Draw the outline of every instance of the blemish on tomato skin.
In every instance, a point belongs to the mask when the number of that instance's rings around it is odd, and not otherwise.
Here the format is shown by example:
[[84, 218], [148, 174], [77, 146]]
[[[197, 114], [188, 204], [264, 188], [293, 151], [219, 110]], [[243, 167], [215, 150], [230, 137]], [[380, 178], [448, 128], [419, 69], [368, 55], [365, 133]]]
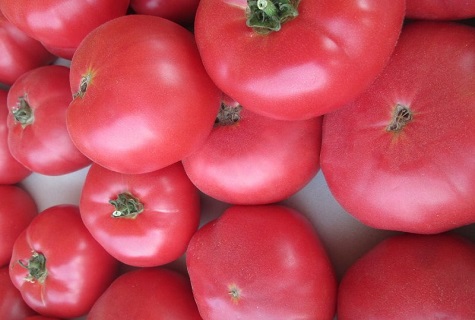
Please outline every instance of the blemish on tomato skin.
[[242, 293], [241, 294], [241, 289], [235, 284], [230, 284], [228, 287], [228, 293], [230, 297], [230, 299], [234, 304], [238, 304], [241, 299]]

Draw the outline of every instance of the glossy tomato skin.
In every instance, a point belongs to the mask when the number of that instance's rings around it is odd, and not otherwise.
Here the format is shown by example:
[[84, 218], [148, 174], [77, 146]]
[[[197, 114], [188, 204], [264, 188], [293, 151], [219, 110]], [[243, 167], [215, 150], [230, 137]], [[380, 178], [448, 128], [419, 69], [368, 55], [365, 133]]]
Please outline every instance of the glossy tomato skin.
[[[475, 152], [475, 141], [472, 137], [475, 125], [475, 97], [472, 93], [475, 83], [475, 30], [467, 26], [445, 22], [415, 22], [405, 27], [392, 59], [385, 70], [372, 86], [353, 103], [324, 117], [321, 160], [321, 168], [330, 189], [336, 200], [351, 214], [366, 224], [376, 228], [421, 233], [437, 233], [475, 222], [475, 164], [473, 156]], [[399, 131], [387, 129], [395, 115], [398, 106], [407, 108], [412, 114], [408, 122]]]
[[18, 237], [38, 213], [37, 205], [32, 197], [27, 191], [16, 185], [0, 185], [0, 214], [0, 233], [2, 236], [2, 240], [0, 243], [0, 267], [8, 265], [10, 261], [14, 243]]
[[32, 315], [36, 314], [24, 301], [20, 293], [17, 289], [13, 284], [10, 278], [8, 266], [0, 268], [0, 319], [17, 320], [24, 320], [28, 315]]
[[258, 34], [252, 29], [246, 26], [246, 0], [201, 0], [195, 18], [195, 37], [205, 66], [210, 76], [219, 88], [250, 110], [271, 117], [287, 120], [301, 120], [321, 115], [335, 109], [352, 100], [368, 86], [381, 71], [387, 62], [398, 38], [404, 17], [405, 1], [381, 0], [364, 1], [364, 7], [358, 0], [318, 1], [299, 1], [297, 17], [283, 24], [280, 30], [266, 35]]
[[406, 0], [406, 17], [414, 19], [441, 20], [457, 20], [475, 17], [475, 1], [457, 0], [446, 1], [444, 0]]
[[[321, 143], [321, 117], [298, 121], [286, 121], [278, 120], [257, 114], [248, 110], [244, 107], [240, 111], [239, 120], [228, 125], [216, 125], [206, 142], [199, 150], [183, 160], [184, 167], [191, 180], [201, 191], [210, 196], [221, 201], [234, 204], [262, 204], [273, 203], [284, 200], [302, 189], [317, 173], [319, 169], [319, 158]], [[228, 102], [228, 106], [236, 108], [240, 106]]]
[[113, 171], [132, 174], [149, 172], [157, 170], [181, 160], [200, 147], [211, 131], [220, 103], [220, 93], [206, 73], [201, 62], [192, 33], [179, 25], [163, 18], [143, 15], [128, 15], [106, 23], [89, 34], [76, 53], [71, 63], [71, 89], [73, 93], [80, 92], [82, 78], [90, 80], [86, 90], [75, 98], [69, 107], [67, 121], [70, 134], [77, 147], [95, 162]]
[[390, 320], [403, 319], [473, 319], [475, 315], [475, 245], [466, 239], [450, 234], [425, 235], [403, 234], [386, 239], [364, 255], [351, 266], [341, 280], [338, 297], [338, 319], [364, 320], [369, 319], [386, 319]]
[[[82, 218], [86, 226], [94, 237], [109, 253], [120, 261], [129, 265], [143, 267], [158, 266], [174, 261], [184, 253], [191, 237], [198, 228], [200, 216], [200, 201], [198, 191], [186, 175], [182, 165], [179, 162], [158, 171], [144, 174], [128, 175], [115, 172], [93, 164], [88, 171], [83, 188], [79, 206]], [[117, 209], [110, 201], [117, 200], [119, 195], [124, 193], [132, 195], [143, 207], [143, 211], [133, 218], [129, 216], [115, 217], [111, 214]]]
[[187, 251], [186, 262], [196, 302], [203, 318], [211, 320], [216, 319], [333, 319], [336, 300], [336, 282], [333, 269], [323, 246], [309, 221], [301, 214], [288, 207], [276, 205], [264, 205], [260, 206], [231, 206], [217, 219], [203, 226], [193, 237]]
[[17, 78], [24, 73], [35, 68], [52, 63], [56, 58], [53, 54], [48, 51], [41, 43], [27, 35], [4, 17], [0, 11], [0, 42], [2, 46], [0, 50], [0, 83], [8, 85], [12, 85]]
[[193, 296], [189, 280], [186, 276], [171, 269], [162, 268], [142, 268], [128, 272], [118, 277], [96, 302], [86, 318], [90, 320], [142, 319], [176, 319], [197, 320], [201, 319], [195, 302]]
[[97, 0], [87, 1], [65, 0], [61, 1], [47, 0], [39, 2], [35, 2], [19, 0], [0, 0], [0, 9], [9, 21], [31, 37], [41, 42], [52, 53], [66, 59], [71, 59], [77, 47], [86, 35], [94, 29], [105, 22], [115, 18], [126, 14], [130, 0]]
[[0, 90], [0, 184], [14, 184], [19, 182], [30, 175], [32, 172], [14, 158], [11, 153], [8, 146], [8, 134], [7, 119], [8, 115], [7, 100], [8, 91], [4, 90]]
[[168, 19], [186, 27], [193, 27], [194, 19], [199, 2], [199, 0], [178, 0], [172, 1], [150, 0], [131, 0], [130, 3], [131, 8], [138, 14], [143, 14], [159, 16]]
[[[69, 136], [66, 125], [66, 111], [72, 99], [69, 86], [69, 68], [61, 65], [50, 65], [34, 69], [24, 74], [15, 81], [8, 93], [7, 102], [9, 112], [7, 123], [9, 131], [8, 136], [8, 146], [13, 157], [31, 171], [46, 175], [59, 175], [69, 173], [80, 169], [90, 164], [90, 160], [75, 147]], [[22, 103], [26, 103], [31, 113], [31, 122], [24, 123], [15, 116], [15, 111], [22, 107]]]
[[[96, 300], [117, 276], [118, 262], [111, 256], [96, 242], [82, 222], [78, 207], [73, 205], [55, 205], [44, 210], [35, 218], [24, 232], [16, 240], [10, 265], [10, 276], [14, 284], [20, 291], [25, 302], [33, 309], [42, 315], [63, 318], [72, 318], [82, 316], [88, 312]], [[44, 256], [47, 273], [45, 279], [29, 279], [29, 272], [26, 266], [30, 264], [30, 260], [35, 254]]]

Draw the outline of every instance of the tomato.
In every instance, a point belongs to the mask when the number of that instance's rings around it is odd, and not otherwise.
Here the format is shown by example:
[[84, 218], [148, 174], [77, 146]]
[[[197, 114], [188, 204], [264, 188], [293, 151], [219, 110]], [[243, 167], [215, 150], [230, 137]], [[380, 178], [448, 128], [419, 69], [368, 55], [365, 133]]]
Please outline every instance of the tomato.
[[56, 58], [53, 54], [48, 51], [40, 42], [28, 36], [5, 18], [0, 12], [0, 71], [0, 82], [10, 86], [22, 74], [30, 70], [53, 62]]
[[261, 0], [254, 1], [238, 0], [201, 0], [195, 18], [195, 32], [197, 44], [206, 70], [219, 88], [251, 111], [271, 117], [287, 120], [306, 119], [324, 114], [352, 100], [367, 87], [382, 70], [394, 48], [404, 19], [405, 0], [371, 0], [362, 2], [358, 0], [317, 1]]
[[128, 272], [118, 277], [96, 302], [88, 315], [88, 320], [144, 319], [185, 319], [189, 320], [196, 319], [201, 319], [195, 302], [193, 296], [189, 280], [186, 276], [171, 269], [167, 269], [163, 268], [142, 268]]
[[321, 117], [298, 121], [284, 121], [271, 118], [254, 113], [225, 97], [215, 127], [204, 145], [199, 150], [183, 160], [184, 167], [191, 180], [201, 191], [214, 198], [224, 202], [236, 204], [261, 204], [278, 202], [291, 196], [304, 187], [317, 173], [319, 169], [319, 158], [321, 143]]
[[406, 15], [408, 18], [419, 19], [442, 20], [457, 20], [475, 17], [475, 1], [471, 0], [468, 1], [464, 0], [453, 0], [449, 1], [441, 0], [406, 0]]
[[403, 234], [386, 239], [364, 255], [349, 268], [341, 281], [338, 297], [338, 319], [344, 320], [373, 319], [473, 319], [475, 315], [475, 245], [466, 239], [452, 234], [427, 235]]
[[186, 254], [186, 263], [198, 309], [204, 319], [333, 319], [336, 300], [336, 283], [333, 268], [316, 232], [310, 222], [300, 213], [289, 207], [274, 205], [263, 205], [259, 206], [231, 206], [218, 218], [204, 225], [192, 238]]
[[79, 149], [95, 162], [108, 169], [124, 173], [135, 174], [155, 171], [179, 161], [199, 148], [210, 133], [220, 105], [220, 92], [208, 77], [201, 62], [192, 33], [175, 23], [160, 17], [143, 15], [128, 15], [106, 23], [89, 34], [78, 49], [71, 63], [71, 89], [75, 96], [68, 110], [67, 121], [71, 138]]
[[7, 116], [8, 118], [7, 99], [8, 91], [0, 90], [0, 184], [14, 184], [19, 182], [31, 174], [32, 172], [14, 158], [11, 153], [8, 146], [8, 137]]
[[127, 175], [108, 170], [96, 164], [92, 164], [87, 174], [84, 184], [79, 205], [82, 219], [92, 235], [110, 254], [123, 263], [134, 266], [146, 267], [162, 265], [174, 261], [184, 253], [191, 237], [198, 228], [200, 216], [200, 198], [197, 190], [186, 175], [182, 165], [179, 162], [157, 171], [143, 174]]
[[9, 276], [9, 271], [8, 267], [2, 267], [0, 270], [0, 319], [17, 320], [23, 320], [29, 315], [36, 314], [24, 301], [20, 293], [17, 289], [13, 284]]
[[78, 207], [73, 205], [55, 205], [44, 210], [35, 218], [27, 228], [17, 239], [14, 245], [12, 258], [10, 264], [10, 276], [14, 285], [19, 289], [24, 300], [33, 309], [42, 315], [63, 318], [72, 318], [86, 314], [96, 300], [105, 290], [117, 275], [118, 267], [117, 261], [106, 252], [92, 237], [82, 222]]
[[10, 112], [7, 123], [9, 129], [8, 138], [8, 145], [11, 153], [16, 160], [32, 171], [38, 173], [46, 175], [59, 175], [69, 173], [80, 169], [90, 164], [91, 161], [78, 150], [71, 141], [66, 125], [66, 111], [72, 99], [69, 84], [69, 68], [61, 65], [51, 65], [37, 68], [26, 73], [17, 79], [10, 89], [7, 98], [7, 105]]
[[152, 0], [131, 0], [130, 3], [131, 8], [138, 14], [143, 14], [159, 16], [168, 19], [186, 27], [191, 27], [193, 26], [195, 14], [200, 0], [176, 0], [172, 1]]
[[0, 233], [2, 236], [2, 240], [0, 243], [0, 267], [7, 265], [11, 259], [12, 251], [14, 243], [17, 238], [29, 224], [37, 214], [38, 212], [37, 206], [32, 196], [25, 190], [15, 185], [0, 185], [0, 214]]
[[54, 0], [45, 0], [38, 2], [34, 2], [26, 0], [0, 0], [0, 9], [8, 20], [31, 37], [41, 42], [51, 52], [66, 59], [71, 59], [77, 47], [86, 35], [94, 29], [105, 22], [115, 18], [126, 14], [130, 0], [91, 0], [87, 1], [67, 0], [58, 1]]
[[437, 233], [475, 222], [475, 164], [473, 156], [475, 152], [475, 141], [472, 136], [475, 126], [475, 97], [472, 93], [475, 83], [475, 30], [468, 26], [444, 22], [416, 22], [405, 26], [394, 55], [384, 72], [367, 91], [345, 108], [324, 116], [321, 161], [321, 168], [334, 197], [348, 212], [366, 224], [376, 228], [421, 233]]

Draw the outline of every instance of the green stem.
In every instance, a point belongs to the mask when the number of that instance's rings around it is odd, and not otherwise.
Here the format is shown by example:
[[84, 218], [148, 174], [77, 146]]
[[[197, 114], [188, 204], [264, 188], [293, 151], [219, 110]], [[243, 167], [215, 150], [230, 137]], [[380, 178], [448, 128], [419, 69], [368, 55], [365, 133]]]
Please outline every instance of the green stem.
[[125, 192], [126, 193], [120, 193], [115, 200], [110, 200], [109, 203], [113, 205], [115, 209], [111, 216], [114, 218], [126, 218], [133, 219], [137, 217], [137, 215], [143, 212], [144, 208], [143, 204], [135, 197], [129, 193]]
[[42, 254], [34, 251], [31, 257], [26, 264], [19, 260], [18, 263], [23, 267], [27, 269], [29, 273], [25, 279], [27, 281], [33, 283], [37, 281], [43, 284], [47, 276], [46, 261], [46, 257]]
[[24, 95], [19, 97], [18, 100], [17, 105], [13, 108], [12, 109], [12, 113], [14, 118], [16, 122], [20, 123], [23, 128], [33, 123], [34, 121], [34, 117], [33, 110], [30, 106], [26, 99], [27, 99], [26, 94]]
[[266, 34], [275, 31], [279, 31], [284, 23], [298, 16], [297, 5], [298, 7], [299, 0], [247, 0], [247, 20], [246, 22], [247, 26], [253, 28], [256, 32]]

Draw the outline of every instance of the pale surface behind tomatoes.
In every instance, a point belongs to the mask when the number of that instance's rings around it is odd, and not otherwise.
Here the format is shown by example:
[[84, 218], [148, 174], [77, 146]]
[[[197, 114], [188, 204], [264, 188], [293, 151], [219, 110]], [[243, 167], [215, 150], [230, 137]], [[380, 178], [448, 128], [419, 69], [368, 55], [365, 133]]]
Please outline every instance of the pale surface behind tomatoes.
[[[394, 54], [386, 69], [370, 88], [353, 103], [324, 117], [321, 160], [321, 167], [333, 195], [348, 212], [371, 227], [419, 233], [437, 233], [475, 222], [475, 101], [475, 29], [467, 26], [445, 22], [415, 22], [405, 26]], [[409, 120], [399, 131], [387, 129], [395, 116], [398, 105], [408, 109], [412, 115]], [[399, 114], [399, 120], [405, 117]]]
[[410, 319], [439, 319], [466, 320], [475, 318], [475, 245], [466, 239], [449, 234], [425, 235], [405, 234], [386, 239], [370, 250], [352, 265], [344, 276], [339, 287], [338, 302], [338, 320], [356, 320], [379, 319], [391, 320]]

